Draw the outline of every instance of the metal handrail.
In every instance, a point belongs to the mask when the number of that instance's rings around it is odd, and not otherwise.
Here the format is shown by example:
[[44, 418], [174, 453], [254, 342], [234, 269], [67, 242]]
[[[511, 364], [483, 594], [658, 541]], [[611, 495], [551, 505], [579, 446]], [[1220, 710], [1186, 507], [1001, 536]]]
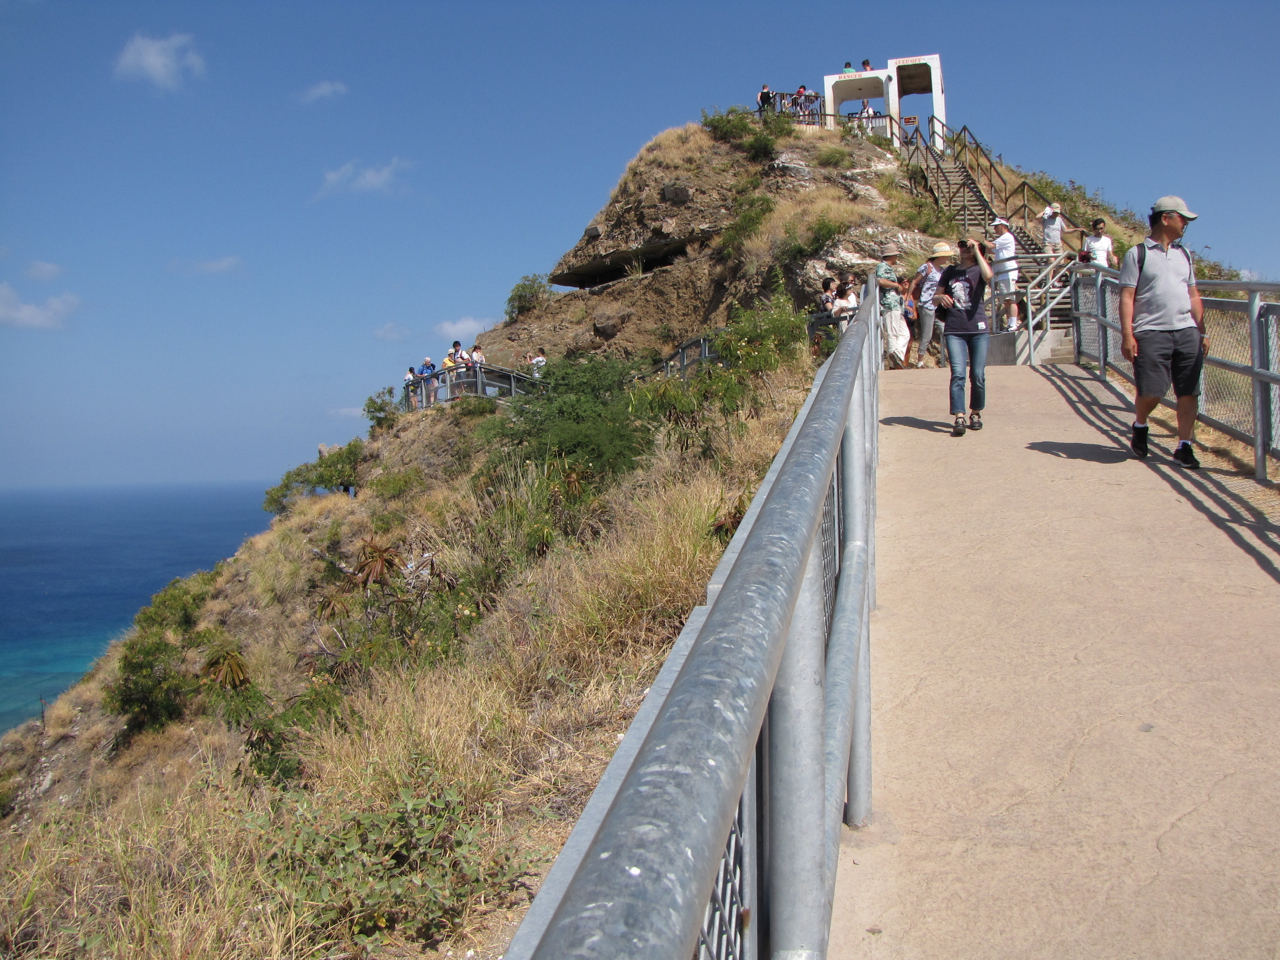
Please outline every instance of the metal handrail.
[[878, 299], [868, 283], [856, 318], [817, 377], [810, 395], [708, 586], [708, 606], [695, 609], [508, 949], [505, 958], [746, 958], [825, 955], [841, 822], [862, 823], [870, 813], [869, 613], [874, 606], [874, 532], [878, 370], [882, 359]]
[[[1202, 298], [1205, 308], [1244, 314], [1248, 324], [1251, 362], [1247, 365], [1209, 354], [1204, 358], [1205, 365], [1248, 377], [1252, 388], [1250, 430], [1242, 430], [1201, 410], [1196, 419], [1254, 448], [1254, 477], [1261, 482], [1268, 481], [1268, 456], [1280, 457], [1280, 391], [1273, 388], [1280, 387], [1280, 312], [1280, 305], [1262, 301], [1263, 294], [1280, 294], [1280, 283], [1196, 280], [1200, 290], [1247, 293], [1247, 301]], [[1133, 375], [1112, 359], [1111, 334], [1122, 332], [1118, 315], [1111, 315], [1111, 294], [1119, 293], [1119, 272], [1098, 264], [1073, 263], [1070, 268], [1073, 275], [1071, 287], [1076, 363], [1086, 359], [1098, 362], [1098, 377], [1105, 381], [1111, 371], [1134, 384]], [[1086, 324], [1092, 324], [1098, 348], [1095, 354], [1084, 348], [1083, 335]], [[1081, 307], [1088, 294], [1095, 304], [1092, 310]], [[1176, 409], [1174, 402], [1161, 398], [1161, 404]]]
[[[799, 95], [798, 92], [773, 91], [773, 112], [790, 117], [795, 122], [807, 125], [817, 125], [823, 123], [828, 114], [825, 109], [825, 96], [809, 89], [802, 97], [807, 102], [800, 104], [793, 103]], [[757, 106], [757, 114], [763, 114], [763, 110]]]
[[440, 369], [404, 382], [399, 404], [402, 411], [409, 412], [460, 399], [464, 396], [479, 396], [502, 401], [509, 401], [517, 396], [529, 393], [538, 382], [536, 377], [487, 363], [470, 363]]
[[[985, 193], [993, 207], [998, 202], [1005, 204], [1009, 192], [1007, 181], [983, 146], [965, 124], [956, 136], [961, 148], [957, 157], [971, 171], [980, 190], [982, 189], [982, 174], [985, 172], [989, 189]], [[996, 179], [999, 179], [1000, 189], [996, 189]]]
[[[1006, 211], [1005, 216], [1012, 224], [1020, 220], [1024, 229], [1031, 233], [1033, 223], [1040, 224], [1039, 213], [1027, 202], [1027, 194], [1032, 193], [1043, 205], [1042, 210], [1052, 202], [1034, 186], [1024, 179], [1009, 193], [1009, 198], [1006, 202]], [[1083, 229], [1065, 213], [1059, 213], [1067, 225], [1062, 232], [1064, 247], [1078, 254], [1082, 241]], [[1020, 191], [1022, 195], [1021, 203], [1015, 207], [1012, 197]], [[1043, 232], [1042, 227], [1039, 240], [1043, 243]]]

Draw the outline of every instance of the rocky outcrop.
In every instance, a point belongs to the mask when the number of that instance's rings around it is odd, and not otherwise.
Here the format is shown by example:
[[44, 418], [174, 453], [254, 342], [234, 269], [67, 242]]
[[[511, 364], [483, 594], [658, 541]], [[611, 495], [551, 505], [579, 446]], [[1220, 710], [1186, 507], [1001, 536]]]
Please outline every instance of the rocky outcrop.
[[[589, 222], [581, 239], [559, 259], [549, 278], [554, 285], [575, 287], [478, 338], [490, 362], [507, 367], [541, 346], [552, 357], [602, 352], [635, 359], [657, 359], [691, 336], [724, 324], [733, 303], [749, 304], [772, 286], [773, 269], [781, 266], [788, 289], [799, 304], [817, 304], [824, 276], [849, 277], [861, 283], [886, 242], [896, 242], [910, 258], [921, 259], [935, 239], [895, 226], [893, 204], [879, 189], [888, 174], [903, 188], [896, 157], [863, 140], [846, 141], [827, 131], [809, 131], [785, 141], [771, 161], [751, 161], [742, 150], [715, 141], [697, 124], [660, 133], [632, 161], [604, 209]], [[812, 254], [777, 256], [793, 218], [803, 231], [824, 206], [839, 207], [846, 228]], [[752, 250], [725, 251], [722, 238], [752, 196], [767, 197], [774, 211], [752, 241]]]

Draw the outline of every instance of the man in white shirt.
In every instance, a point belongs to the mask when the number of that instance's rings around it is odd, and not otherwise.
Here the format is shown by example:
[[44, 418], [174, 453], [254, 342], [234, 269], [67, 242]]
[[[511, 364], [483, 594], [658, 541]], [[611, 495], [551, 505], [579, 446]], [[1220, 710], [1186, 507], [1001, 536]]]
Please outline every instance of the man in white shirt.
[[1008, 332], [1012, 332], [1018, 330], [1019, 322], [1016, 287], [1019, 276], [1016, 254], [1016, 239], [1007, 220], [998, 218], [991, 223], [996, 236], [993, 248], [992, 267], [995, 292], [998, 302], [1004, 306]]
[[1105, 267], [1113, 268], [1115, 264], [1112, 239], [1104, 233], [1106, 222], [1103, 218], [1096, 218], [1091, 225], [1093, 233], [1085, 238], [1083, 242], [1083, 249], [1089, 253], [1089, 262], [1098, 264]]

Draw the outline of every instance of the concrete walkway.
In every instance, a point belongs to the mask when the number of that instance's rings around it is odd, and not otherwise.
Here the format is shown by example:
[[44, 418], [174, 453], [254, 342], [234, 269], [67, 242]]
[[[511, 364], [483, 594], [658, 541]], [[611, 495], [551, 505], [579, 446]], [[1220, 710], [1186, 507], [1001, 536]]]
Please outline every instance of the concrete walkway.
[[845, 833], [829, 955], [834, 958], [1144, 958], [1274, 958], [1280, 955], [1280, 523], [1280, 513], [1244, 499], [1251, 485], [1221, 469], [1187, 473], [1171, 464], [1169, 438], [1153, 428], [1153, 457], [1144, 463], [1127, 455], [1128, 403], [1077, 368], [991, 367], [986, 428], [958, 439], [950, 438], [944, 370], [901, 371], [883, 375], [877, 556], [879, 603], [872, 630], [874, 816], [868, 828]]

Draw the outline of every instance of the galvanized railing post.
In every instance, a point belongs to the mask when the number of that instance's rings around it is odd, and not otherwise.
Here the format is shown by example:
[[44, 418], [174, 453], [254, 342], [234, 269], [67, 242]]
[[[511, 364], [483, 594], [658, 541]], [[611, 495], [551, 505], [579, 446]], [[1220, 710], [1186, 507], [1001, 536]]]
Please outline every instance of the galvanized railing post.
[[[851, 826], [863, 826], [871, 813], [871, 756], [869, 649], [869, 617], [874, 591], [874, 568], [871, 560], [861, 601], [862, 615], [860, 619], [857, 656], [853, 679], [854, 687], [851, 723], [852, 731], [846, 788], [845, 823]], [[859, 497], [858, 539], [854, 546], [863, 546], [869, 559], [874, 556], [874, 463], [877, 428], [877, 401], [874, 380], [864, 351], [859, 378], [861, 390], [855, 392], [855, 405], [850, 414], [858, 447], [851, 452], [858, 465], [852, 471], [858, 478], [856, 493]], [[846, 431], [846, 444], [850, 440]]]
[[[1258, 377], [1255, 372], [1251, 379], [1252, 390], [1255, 479], [1264, 482], [1268, 479], [1267, 457], [1271, 433], [1270, 422], [1270, 385]], [[1254, 290], [1249, 293], [1248, 310], [1252, 366], [1255, 371], [1267, 368], [1269, 357], [1264, 345], [1266, 339], [1261, 312], [1262, 304], [1260, 291]]]
[[823, 815], [825, 796], [823, 762], [825, 620], [821, 538], [815, 538], [809, 552], [801, 589], [790, 624], [769, 707], [770, 927], [770, 956], [778, 960], [815, 960], [825, 956], [828, 911], [825, 904]]
[[1108, 379], [1109, 329], [1102, 319], [1109, 319], [1109, 300], [1105, 286], [1099, 273], [1097, 314], [1099, 318], [1096, 324], [1098, 334], [1099, 356], [1099, 376], [1105, 383]]

